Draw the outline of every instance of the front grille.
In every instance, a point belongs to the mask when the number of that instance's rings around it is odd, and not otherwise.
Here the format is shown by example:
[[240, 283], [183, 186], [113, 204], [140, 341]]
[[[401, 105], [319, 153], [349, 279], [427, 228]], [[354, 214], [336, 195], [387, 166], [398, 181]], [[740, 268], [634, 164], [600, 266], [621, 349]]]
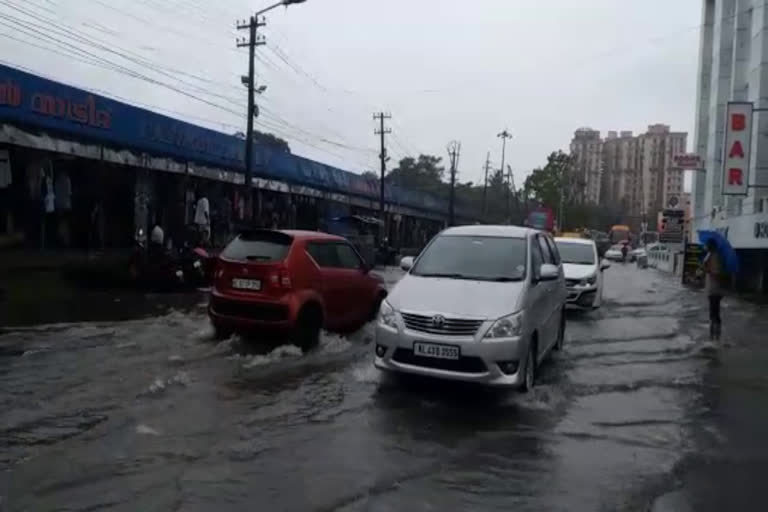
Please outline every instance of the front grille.
[[268, 322], [278, 322], [288, 320], [288, 308], [282, 305], [258, 303], [231, 300], [213, 296], [212, 295], [210, 305], [214, 313], [221, 315]]
[[462, 356], [457, 360], [438, 359], [414, 355], [412, 350], [403, 348], [397, 348], [391, 358], [397, 362], [410, 365], [463, 373], [485, 373], [487, 368], [483, 360], [477, 357]]
[[566, 286], [569, 287], [574, 287], [578, 285], [580, 281], [581, 280], [571, 279], [566, 279]]
[[401, 313], [405, 324], [408, 329], [428, 333], [453, 336], [473, 336], [483, 323], [483, 320], [467, 319], [444, 318], [442, 323], [435, 323], [432, 316], [423, 315], [408, 313]]

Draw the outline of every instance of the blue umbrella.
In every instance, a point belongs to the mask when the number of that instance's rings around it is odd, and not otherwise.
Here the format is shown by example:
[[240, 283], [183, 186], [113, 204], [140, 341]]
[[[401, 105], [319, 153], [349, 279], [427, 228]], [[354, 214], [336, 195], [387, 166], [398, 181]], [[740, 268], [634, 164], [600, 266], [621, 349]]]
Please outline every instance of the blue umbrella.
[[724, 264], [725, 269], [728, 273], [735, 274], [739, 273], [739, 257], [729, 241], [718, 232], [709, 230], [698, 230], [699, 239], [704, 246], [711, 240], [715, 243], [717, 249]]

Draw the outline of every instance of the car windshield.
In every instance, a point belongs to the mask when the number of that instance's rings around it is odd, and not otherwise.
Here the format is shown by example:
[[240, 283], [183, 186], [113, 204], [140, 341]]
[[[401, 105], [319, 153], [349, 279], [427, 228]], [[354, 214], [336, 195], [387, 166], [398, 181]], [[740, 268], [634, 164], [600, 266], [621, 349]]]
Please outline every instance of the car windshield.
[[514, 281], [524, 279], [526, 274], [527, 248], [527, 239], [518, 238], [478, 236], [439, 236], [424, 250], [410, 274], [427, 277], [444, 277], [458, 279], [498, 281]]
[[591, 265], [595, 265], [595, 251], [593, 245], [557, 241], [556, 244], [563, 263], [574, 264]]
[[229, 243], [220, 255], [223, 258], [232, 261], [275, 262], [284, 260], [288, 252], [293, 240], [290, 236], [280, 232], [274, 231], [255, 231], [253, 232], [243, 233], [238, 236]]

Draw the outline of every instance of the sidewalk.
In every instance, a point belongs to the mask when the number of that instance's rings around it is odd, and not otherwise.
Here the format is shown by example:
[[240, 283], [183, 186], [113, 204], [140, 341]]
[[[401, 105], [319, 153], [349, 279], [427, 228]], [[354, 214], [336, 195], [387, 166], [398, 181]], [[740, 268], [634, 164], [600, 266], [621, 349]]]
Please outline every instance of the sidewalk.
[[[768, 334], [768, 308], [737, 297], [727, 297], [723, 305], [724, 335], [722, 341], [711, 344], [709, 367], [701, 384], [704, 391], [698, 406], [700, 413], [691, 418], [691, 440], [695, 448], [675, 470], [677, 489], [660, 497], [651, 509], [655, 512], [719, 511], [728, 510], [748, 511], [768, 509], [764, 476], [768, 473]], [[694, 321], [701, 322], [701, 328], [706, 329], [706, 313], [702, 312]]]
[[84, 250], [56, 249], [41, 250], [37, 249], [2, 249], [0, 253], [0, 274], [9, 274], [28, 271], [45, 271], [60, 270], [89, 264], [95, 261], [115, 261], [130, 254], [130, 249], [118, 249], [96, 252], [92, 252]]

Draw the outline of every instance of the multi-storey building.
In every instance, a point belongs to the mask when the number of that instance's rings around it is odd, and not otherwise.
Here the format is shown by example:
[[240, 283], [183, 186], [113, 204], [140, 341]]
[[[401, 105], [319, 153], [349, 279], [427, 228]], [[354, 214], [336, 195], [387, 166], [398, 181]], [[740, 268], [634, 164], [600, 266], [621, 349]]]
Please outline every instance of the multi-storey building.
[[671, 132], [668, 125], [656, 124], [648, 127], [647, 132], [639, 136], [640, 146], [640, 177], [643, 206], [642, 214], [650, 214], [653, 219], [656, 213], [672, 205], [679, 205], [681, 197], [684, 191], [684, 178], [682, 170], [674, 167], [673, 156], [686, 152], [687, 138], [687, 133], [681, 132]]
[[570, 148], [572, 158], [571, 177], [571, 190], [569, 191], [579, 203], [599, 203], [602, 168], [602, 141], [600, 137], [600, 132], [589, 128], [581, 128], [576, 131], [571, 143]]
[[673, 203], [679, 204], [684, 185], [683, 171], [673, 167], [673, 156], [686, 152], [687, 134], [683, 132], [672, 132], [669, 126], [661, 124], [649, 125], [646, 132], [635, 137], [631, 131], [609, 131], [605, 139], [600, 139], [600, 132], [586, 128], [577, 130], [571, 143], [571, 152], [573, 159], [572, 171], [583, 201], [602, 205], [620, 211], [626, 222], [639, 228], [643, 222], [653, 223], [656, 213]]
[[602, 206], [618, 208], [628, 216], [639, 218], [642, 211], [642, 194], [639, 186], [641, 162], [640, 141], [631, 131], [622, 131], [618, 133], [610, 130], [603, 144], [603, 173], [600, 202]]

